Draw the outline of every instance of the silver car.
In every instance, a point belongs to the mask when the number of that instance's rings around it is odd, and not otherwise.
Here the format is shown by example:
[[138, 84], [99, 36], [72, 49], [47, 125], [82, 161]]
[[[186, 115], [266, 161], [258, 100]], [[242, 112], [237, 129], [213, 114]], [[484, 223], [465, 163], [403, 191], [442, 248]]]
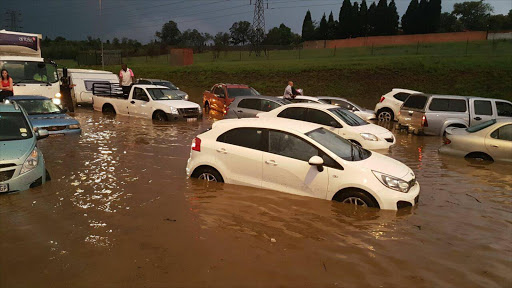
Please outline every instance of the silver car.
[[167, 87], [175, 93], [175, 96], [179, 96], [180, 97], [184, 100], [189, 100], [189, 96], [186, 92], [182, 91], [171, 82], [166, 80], [156, 79], [144, 79], [140, 78], [142, 79], [137, 79], [137, 84], [144, 84], [164, 86]]
[[366, 109], [346, 99], [337, 97], [325, 96], [318, 96], [319, 99], [324, 101], [330, 104], [335, 105], [353, 112], [355, 114], [361, 118], [365, 120], [369, 120], [374, 119], [376, 118], [375, 113], [373, 110]]
[[224, 119], [243, 118], [254, 118], [258, 114], [262, 112], [267, 112], [284, 105], [292, 103], [285, 99], [281, 99], [276, 97], [268, 96], [239, 96], [234, 99], [227, 108], [227, 113]]
[[497, 120], [493, 119], [467, 129], [451, 127], [446, 129], [446, 138], [445, 143], [438, 152], [468, 158], [472, 158], [490, 161], [503, 161], [512, 162], [512, 120], [507, 120], [503, 119]]

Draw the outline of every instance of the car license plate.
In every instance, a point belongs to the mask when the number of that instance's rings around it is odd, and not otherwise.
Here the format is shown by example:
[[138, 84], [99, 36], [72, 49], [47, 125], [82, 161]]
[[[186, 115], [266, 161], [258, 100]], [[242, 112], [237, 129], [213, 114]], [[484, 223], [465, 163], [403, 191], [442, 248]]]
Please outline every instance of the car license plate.
[[187, 118], [187, 122], [193, 122], [197, 121], [197, 118]]
[[7, 192], [8, 192], [9, 188], [8, 184], [0, 184], [0, 193]]

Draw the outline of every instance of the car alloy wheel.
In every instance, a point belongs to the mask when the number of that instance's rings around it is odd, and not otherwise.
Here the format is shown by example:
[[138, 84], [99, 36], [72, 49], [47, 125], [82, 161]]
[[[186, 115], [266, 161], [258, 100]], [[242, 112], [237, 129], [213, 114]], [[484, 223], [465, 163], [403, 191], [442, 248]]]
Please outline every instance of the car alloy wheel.
[[384, 121], [388, 122], [392, 120], [391, 117], [391, 113], [390, 113], [387, 111], [382, 111], [384, 112], [380, 112], [378, 116], [378, 120], [380, 121]]
[[355, 205], [359, 206], [368, 207], [367, 203], [363, 200], [361, 198], [355, 197], [348, 197], [342, 201], [342, 203]]
[[218, 182], [216, 178], [213, 174], [207, 172], [203, 172], [205, 173], [200, 174], [198, 178], [198, 179], [203, 180], [205, 180], [209, 182]]

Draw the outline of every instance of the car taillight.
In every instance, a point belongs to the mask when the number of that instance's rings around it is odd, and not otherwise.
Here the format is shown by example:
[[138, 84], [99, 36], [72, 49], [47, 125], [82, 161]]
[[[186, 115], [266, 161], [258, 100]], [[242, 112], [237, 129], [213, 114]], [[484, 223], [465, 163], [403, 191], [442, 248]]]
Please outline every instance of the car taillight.
[[428, 123], [427, 119], [425, 115], [423, 115], [422, 120], [422, 127], [428, 127]]
[[229, 107], [225, 107], [224, 112], [225, 116], [228, 112], [229, 110]]
[[448, 145], [449, 144], [451, 143], [451, 140], [447, 138], [444, 139], [444, 144]]
[[201, 139], [196, 137], [193, 141], [191, 147], [191, 148], [193, 151], [197, 151], [200, 152], [201, 150]]
[[380, 103], [384, 101], [385, 99], [384, 95], [383, 97], [382, 95], [379, 102], [380, 102]]

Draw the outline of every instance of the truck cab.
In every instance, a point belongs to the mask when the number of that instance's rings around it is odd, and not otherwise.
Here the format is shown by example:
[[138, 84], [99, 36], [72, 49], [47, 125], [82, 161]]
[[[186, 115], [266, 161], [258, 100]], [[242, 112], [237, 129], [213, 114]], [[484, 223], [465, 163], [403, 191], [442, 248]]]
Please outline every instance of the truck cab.
[[261, 94], [251, 87], [247, 85], [241, 84], [216, 84], [209, 90], [205, 90], [203, 94], [203, 106], [206, 111], [210, 109], [223, 113], [224, 115], [227, 114], [227, 108], [231, 103], [235, 97], [242, 96], [258, 96]]

